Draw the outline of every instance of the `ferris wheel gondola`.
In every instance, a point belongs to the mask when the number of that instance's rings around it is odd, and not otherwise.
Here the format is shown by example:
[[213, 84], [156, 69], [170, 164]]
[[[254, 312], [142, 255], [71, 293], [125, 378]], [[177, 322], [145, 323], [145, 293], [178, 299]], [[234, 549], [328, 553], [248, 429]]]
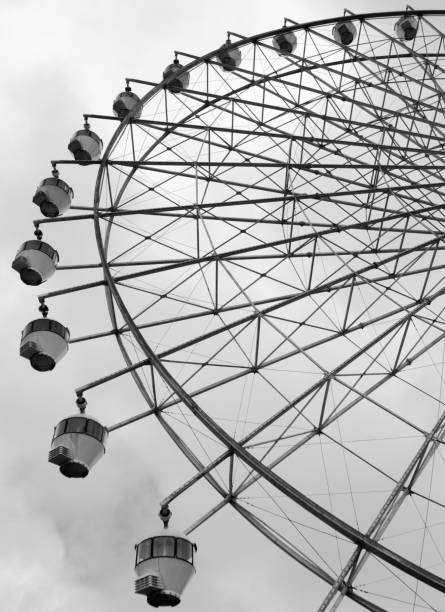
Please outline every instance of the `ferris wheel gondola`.
[[396, 33], [399, 38], [408, 42], [413, 40], [416, 36], [418, 27], [418, 22], [417, 18], [413, 15], [406, 14], [401, 16], [395, 25], [395, 29]]
[[108, 432], [97, 420], [85, 414], [83, 402], [81, 413], [73, 415], [64, 419], [55, 427], [48, 461], [59, 466], [61, 474], [70, 478], [85, 478], [91, 469], [104, 454]]
[[352, 21], [343, 21], [335, 24], [332, 31], [333, 36], [336, 41], [341, 44], [347, 46], [351, 44], [356, 36], [357, 32], [356, 28]]
[[47, 280], [53, 275], [56, 270], [59, 259], [58, 252], [47, 243], [37, 239], [24, 242], [18, 250], [11, 267], [19, 273], [22, 281], [28, 285], [39, 285]]
[[148, 604], [154, 607], [175, 606], [179, 604], [184, 590], [195, 573], [194, 560], [194, 554], [197, 549], [196, 545], [182, 532], [175, 531], [168, 527], [171, 513], [167, 506], [162, 506], [160, 516], [164, 523], [164, 529], [152, 535], [135, 546], [136, 553], [135, 572], [137, 577], [135, 583], [135, 592], [146, 596]]
[[242, 57], [241, 56], [241, 51], [238, 47], [234, 47], [231, 42], [230, 38], [227, 38], [226, 42], [220, 47], [216, 55], [216, 59], [220, 64], [224, 71], [229, 72], [233, 71], [240, 66]]
[[297, 40], [295, 34], [292, 32], [283, 32], [285, 33], [275, 35], [273, 38], [273, 44], [279, 53], [283, 55], [288, 55], [293, 53], [295, 49], [297, 44]]
[[171, 93], [178, 93], [187, 88], [190, 80], [190, 75], [179, 62], [179, 61], [176, 57], [173, 62], [167, 66], [163, 72], [162, 79], [167, 82], [165, 86]]
[[58, 171], [54, 168], [53, 176], [45, 179], [39, 185], [32, 201], [39, 207], [42, 214], [46, 217], [56, 217], [65, 213], [70, 208], [74, 193], [70, 186], [64, 181], [60, 179]]
[[103, 143], [100, 137], [90, 129], [90, 124], [86, 121], [83, 129], [76, 131], [70, 140], [68, 147], [69, 151], [73, 154], [75, 160], [82, 164], [86, 164], [92, 161], [98, 161], [101, 155]]
[[33, 369], [44, 372], [54, 369], [55, 365], [68, 352], [70, 335], [68, 329], [57, 321], [46, 318], [30, 321], [23, 330], [20, 346], [20, 355], [29, 360]]
[[[128, 113], [132, 111], [135, 107], [139, 105], [140, 101], [139, 97], [133, 92], [132, 93], [131, 87], [127, 85], [124, 91], [118, 94], [113, 103], [113, 111], [116, 116], [121, 119], [125, 118]], [[141, 111], [136, 111], [134, 116], [136, 119], [140, 117]]]

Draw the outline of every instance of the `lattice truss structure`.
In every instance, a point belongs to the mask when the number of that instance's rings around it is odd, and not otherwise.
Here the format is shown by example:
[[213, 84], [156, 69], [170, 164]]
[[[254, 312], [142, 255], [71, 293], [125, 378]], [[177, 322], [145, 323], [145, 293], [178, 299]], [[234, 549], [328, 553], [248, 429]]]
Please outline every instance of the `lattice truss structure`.
[[99, 163], [93, 210], [75, 210], [62, 220], [93, 219], [104, 278], [86, 262], [58, 267], [83, 271], [90, 266], [96, 279], [43, 295], [47, 299], [93, 286], [105, 287], [112, 327], [82, 336], [80, 332], [70, 342], [115, 335], [127, 365], [77, 390], [82, 393], [117, 376], [132, 374], [148, 405], [144, 414], [127, 414], [110, 432], [142, 418], [157, 418], [195, 467], [196, 475], [166, 499], [169, 502], [205, 478], [220, 498], [217, 504], [188, 529], [188, 533], [229, 504], [292, 558], [322, 579], [326, 597], [319, 610], [336, 609], [347, 597], [368, 610], [444, 610], [445, 572], [445, 475], [444, 437], [445, 237], [444, 12], [412, 12], [419, 20], [413, 41], [400, 41], [393, 26], [402, 13], [351, 16], [358, 31], [353, 43], [346, 47], [332, 40], [336, 21], [298, 25], [287, 20], [283, 31], [294, 31], [298, 44], [291, 55], [280, 55], [271, 43], [276, 31], [248, 38], [231, 33], [231, 44], [243, 53], [237, 70], [223, 71], [212, 53], [191, 60], [189, 86], [178, 94], [139, 79], [129, 80], [144, 102], [140, 119], [88, 115], [116, 128]]

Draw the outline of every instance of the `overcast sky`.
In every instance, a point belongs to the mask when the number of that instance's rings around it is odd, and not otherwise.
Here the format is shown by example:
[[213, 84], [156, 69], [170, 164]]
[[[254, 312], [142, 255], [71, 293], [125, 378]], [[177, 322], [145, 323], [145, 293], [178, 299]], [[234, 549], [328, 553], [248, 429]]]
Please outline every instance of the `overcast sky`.
[[[192, 474], [190, 467], [154, 421], [144, 422], [115, 433], [107, 455], [84, 482], [65, 479], [46, 461], [53, 425], [75, 410], [73, 389], [94, 377], [109, 345], [104, 342], [92, 350], [85, 365], [85, 354], [75, 347], [52, 374], [35, 373], [18, 354], [19, 335], [26, 322], [37, 317], [37, 290], [23, 285], [9, 266], [20, 242], [32, 238], [32, 221], [38, 214], [31, 200], [37, 183], [49, 174], [49, 160], [68, 157], [66, 146], [72, 133], [81, 126], [83, 112], [110, 113], [113, 97], [122, 90], [125, 76], [157, 81], [176, 48], [201, 56], [223, 43], [227, 29], [249, 35], [279, 27], [285, 15], [299, 22], [337, 16], [343, 13], [343, 0], [311, 2], [250, 0], [196, 1], [103, 0], [68, 2], [52, 0], [0, 0], [0, 21], [2, 148], [1, 180], [3, 213], [0, 278], [3, 287], [1, 304], [3, 328], [1, 389], [3, 424], [0, 430], [1, 483], [0, 506], [1, 541], [0, 554], [0, 598], [2, 609], [9, 612], [121, 612], [147, 609], [143, 598], [133, 594], [133, 545], [158, 527], [158, 501]], [[184, 596], [182, 612], [224, 611], [251, 612], [315, 609], [322, 599], [318, 581], [307, 575], [227, 509], [193, 535], [198, 543], [197, 575]], [[130, 379], [121, 380], [97, 397], [96, 412], [105, 426], [123, 404], [139, 406], [143, 411], [143, 401]], [[72, 308], [83, 318], [91, 317], [90, 330], [109, 317], [101, 300], [94, 304], [93, 293], [90, 303], [73, 297]], [[402, 9], [405, 4], [391, 0], [365, 0], [348, 5], [355, 12]], [[174, 527], [185, 527], [209, 507], [213, 497], [200, 511], [189, 497], [182, 517], [175, 516]], [[95, 177], [85, 174], [83, 185], [73, 185], [82, 199], [91, 198]], [[443, 0], [413, 3], [415, 8], [444, 8]], [[110, 365], [123, 363], [109, 354]], [[200, 504], [207, 492], [203, 489], [197, 496]], [[344, 611], [357, 609], [345, 601]]]

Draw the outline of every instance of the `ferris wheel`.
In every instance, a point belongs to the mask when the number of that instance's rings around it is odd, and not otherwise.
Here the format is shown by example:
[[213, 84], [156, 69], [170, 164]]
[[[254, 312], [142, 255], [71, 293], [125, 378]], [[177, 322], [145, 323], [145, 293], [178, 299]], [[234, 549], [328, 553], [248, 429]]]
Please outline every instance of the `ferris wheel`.
[[[194, 476], [160, 501], [163, 528], [137, 545], [135, 590], [156, 607], [176, 605], [194, 571], [195, 529], [229, 505], [273, 544], [320, 579], [320, 611], [341, 609], [348, 601], [368, 610], [444, 610], [445, 576], [445, 416], [443, 395], [445, 358], [445, 161], [445, 11], [417, 11], [408, 6], [406, 11], [344, 16], [303, 24], [285, 18], [284, 27], [248, 37], [229, 32], [223, 45], [200, 58], [178, 51], [158, 84], [131, 77], [113, 103], [113, 116], [89, 114], [68, 145], [74, 160], [53, 160], [53, 175], [43, 180], [32, 199], [44, 216], [34, 222], [36, 238], [21, 245], [13, 264], [26, 285], [39, 285], [67, 269], [97, 273], [95, 279], [38, 295], [42, 317], [32, 321], [23, 329], [20, 351], [36, 371], [51, 371], [75, 341], [87, 344], [105, 336], [114, 336], [124, 359], [122, 367], [76, 388], [78, 411], [56, 425], [49, 458], [67, 477], [85, 477], [103, 454], [112, 432], [142, 419], [157, 419], [196, 471]], [[112, 329], [70, 338], [69, 322], [47, 318], [50, 301], [95, 287], [103, 288]], [[106, 426], [84, 411], [89, 390], [130, 375], [147, 403], [146, 410]], [[58, 265], [64, 256], [43, 240], [42, 230], [87, 220], [96, 239], [101, 264]], [[203, 481], [219, 495], [219, 502], [181, 533], [167, 527], [177, 498]], [[97, 170], [93, 207], [76, 206], [72, 187], [59, 175], [70, 164]], [[114, 130], [104, 149], [100, 121]]]

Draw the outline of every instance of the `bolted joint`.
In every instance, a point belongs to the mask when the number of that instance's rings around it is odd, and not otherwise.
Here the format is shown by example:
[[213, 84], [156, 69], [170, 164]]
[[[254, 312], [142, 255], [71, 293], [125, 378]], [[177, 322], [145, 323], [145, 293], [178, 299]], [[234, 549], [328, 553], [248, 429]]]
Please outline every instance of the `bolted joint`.
[[85, 411], [87, 404], [87, 402], [85, 398], [81, 395], [79, 395], [76, 400], [76, 404], [81, 414], [83, 414]]
[[41, 302], [38, 310], [40, 311], [44, 319], [45, 318], [46, 318], [48, 314], [49, 310], [48, 306], [45, 303], [43, 299]]
[[162, 505], [159, 513], [159, 517], [160, 517], [164, 525], [164, 528], [167, 528], [168, 526], [169, 521], [172, 515], [168, 505]]

